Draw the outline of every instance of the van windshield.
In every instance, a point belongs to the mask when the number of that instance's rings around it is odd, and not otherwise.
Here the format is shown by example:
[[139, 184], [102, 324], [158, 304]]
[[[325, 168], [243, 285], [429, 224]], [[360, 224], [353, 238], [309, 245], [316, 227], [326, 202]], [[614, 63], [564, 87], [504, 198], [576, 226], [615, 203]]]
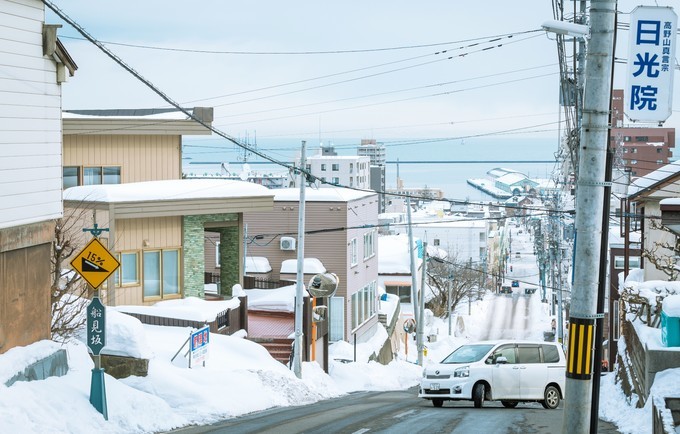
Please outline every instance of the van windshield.
[[475, 345], [464, 345], [460, 347], [444, 359], [441, 363], [446, 364], [467, 363], [476, 362], [480, 360], [493, 348], [493, 344], [477, 344]]

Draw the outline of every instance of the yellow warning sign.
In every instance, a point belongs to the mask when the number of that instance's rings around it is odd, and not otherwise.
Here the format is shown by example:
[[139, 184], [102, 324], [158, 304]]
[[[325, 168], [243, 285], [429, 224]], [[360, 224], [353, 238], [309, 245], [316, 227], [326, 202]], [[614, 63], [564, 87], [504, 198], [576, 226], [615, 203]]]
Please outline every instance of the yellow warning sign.
[[120, 266], [119, 262], [97, 238], [93, 238], [83, 250], [71, 261], [71, 265], [93, 288], [97, 288]]

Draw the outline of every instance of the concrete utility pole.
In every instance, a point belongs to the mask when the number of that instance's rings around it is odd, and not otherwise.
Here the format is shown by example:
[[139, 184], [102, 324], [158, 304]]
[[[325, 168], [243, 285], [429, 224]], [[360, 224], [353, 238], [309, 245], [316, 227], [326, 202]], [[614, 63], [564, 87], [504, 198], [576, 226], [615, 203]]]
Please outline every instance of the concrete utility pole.
[[418, 294], [417, 283], [416, 268], [414, 254], [414, 243], [412, 230], [411, 205], [410, 196], [407, 196], [407, 210], [408, 236], [410, 260], [411, 282], [412, 283], [411, 290], [411, 298], [414, 318], [416, 322], [416, 327], [420, 323], [417, 299]]
[[605, 179], [605, 163], [608, 144], [608, 129], [616, 6], [616, 0], [593, 0], [590, 9], [590, 40], [587, 51], [585, 74], [585, 94], [583, 108], [577, 184], [576, 189], [576, 228], [577, 236], [575, 249], [574, 282], [572, 293], [569, 326], [569, 343], [566, 376], [565, 406], [562, 432], [566, 434], [584, 434], [589, 432], [590, 422], [592, 375], [592, 347], [594, 343], [594, 330], [597, 313], [596, 309], [601, 242], [602, 221]]
[[427, 262], [427, 242], [422, 240], [423, 252], [422, 271], [419, 295], [419, 314], [418, 316], [419, 320], [416, 325], [416, 340], [418, 352], [418, 365], [423, 367], [424, 341], [424, 291], [426, 284]]
[[302, 378], [302, 362], [303, 328], [304, 272], [304, 243], [305, 221], [305, 211], [306, 163], [306, 142], [302, 141], [301, 148], [300, 171], [299, 210], [298, 222], [297, 255], [296, 298], [295, 296], [295, 335], [293, 364], [294, 372], [297, 378]]

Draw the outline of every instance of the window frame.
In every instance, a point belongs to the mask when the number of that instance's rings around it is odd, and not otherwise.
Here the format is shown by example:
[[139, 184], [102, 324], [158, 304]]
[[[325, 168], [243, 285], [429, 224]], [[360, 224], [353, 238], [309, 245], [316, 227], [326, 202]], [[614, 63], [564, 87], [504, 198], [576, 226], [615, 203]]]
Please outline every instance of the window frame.
[[[141, 279], [142, 293], [143, 301], [163, 300], [181, 297], [181, 248], [177, 247], [168, 247], [161, 249], [156, 249], [142, 250], [142, 265], [141, 269], [142, 273]], [[158, 283], [158, 294], [146, 295], [147, 281], [147, 262], [146, 254], [158, 253], [158, 267], [157, 271]], [[176, 280], [177, 292], [166, 293], [165, 287], [166, 285], [165, 262], [165, 253], [176, 252]]]
[[350, 267], [354, 267], [358, 265], [358, 253], [357, 238], [355, 237], [350, 240]]

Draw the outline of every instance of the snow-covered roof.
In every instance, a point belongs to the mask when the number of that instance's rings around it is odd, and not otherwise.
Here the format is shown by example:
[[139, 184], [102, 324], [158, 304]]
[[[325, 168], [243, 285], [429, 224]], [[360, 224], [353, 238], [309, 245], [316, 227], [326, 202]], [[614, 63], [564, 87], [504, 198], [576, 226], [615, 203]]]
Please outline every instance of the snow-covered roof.
[[[271, 289], [245, 289], [244, 291], [247, 296], [248, 308], [255, 310], [278, 312], [294, 312], [295, 306], [296, 285], [290, 285], [281, 288]], [[307, 290], [303, 290], [303, 296], [308, 296]]]
[[[304, 258], [303, 267], [303, 274], [314, 274], [325, 273], [327, 270], [319, 259], [315, 258]], [[287, 274], [293, 274], [297, 273], [297, 259], [291, 259], [282, 261], [280, 273]]]
[[246, 259], [245, 271], [251, 273], [267, 273], [272, 271], [271, 265], [266, 257], [255, 257], [248, 256]]
[[[191, 119], [183, 112], [176, 109], [113, 109], [111, 110], [66, 110], [62, 112], [62, 118], [67, 119], [138, 119], [179, 120], [184, 120]], [[194, 109], [185, 109], [190, 113]]]
[[265, 187], [252, 183], [233, 180], [211, 179], [180, 179], [178, 180], [167, 180], [140, 182], [120, 184], [93, 185], [72, 187], [64, 190], [63, 199], [80, 202], [102, 202], [106, 203], [159, 201], [167, 200], [212, 199], [244, 197], [271, 197], [274, 193]]
[[680, 198], [666, 198], [668, 199], [663, 199], [660, 201], [660, 205], [680, 205]]
[[629, 187], [628, 192], [629, 197], [633, 196], [650, 187], [667, 179], [677, 175], [680, 171], [680, 160], [679, 160], [666, 165], [644, 176], [634, 180]]
[[[411, 274], [408, 237], [404, 234], [399, 235], [378, 236], [378, 249], [379, 253], [378, 260], [378, 270], [379, 274]], [[417, 267], [419, 267], [423, 259], [417, 258]], [[414, 249], [415, 247], [415, 239], [414, 241]]]
[[443, 229], [452, 228], [477, 228], [482, 229], [486, 227], [486, 220], [477, 219], [473, 220], [443, 220], [439, 219], [431, 220], [423, 220], [421, 219], [417, 220], [413, 219], [413, 224], [420, 228], [428, 227], [431, 228], [439, 228]]
[[158, 302], [151, 306], [134, 306], [136, 305], [117, 306], [112, 308], [120, 312], [143, 314], [160, 317], [174, 318], [202, 322], [214, 322], [218, 314], [224, 312], [225, 310], [238, 308], [240, 302], [238, 298], [221, 301], [208, 301], [194, 297], [187, 297], [183, 299], [169, 300]]
[[526, 180], [530, 179], [525, 175], [521, 173], [517, 172], [514, 173], [509, 173], [504, 175], [497, 178], [497, 181], [505, 184], [510, 185]]
[[[330, 187], [318, 189], [307, 188], [305, 191], [305, 201], [316, 202], [346, 202], [378, 194], [374, 191], [363, 191], [338, 187]], [[283, 189], [277, 189], [273, 191], [274, 195], [274, 201], [299, 201], [299, 194], [300, 192], [298, 188], [285, 188]]]

